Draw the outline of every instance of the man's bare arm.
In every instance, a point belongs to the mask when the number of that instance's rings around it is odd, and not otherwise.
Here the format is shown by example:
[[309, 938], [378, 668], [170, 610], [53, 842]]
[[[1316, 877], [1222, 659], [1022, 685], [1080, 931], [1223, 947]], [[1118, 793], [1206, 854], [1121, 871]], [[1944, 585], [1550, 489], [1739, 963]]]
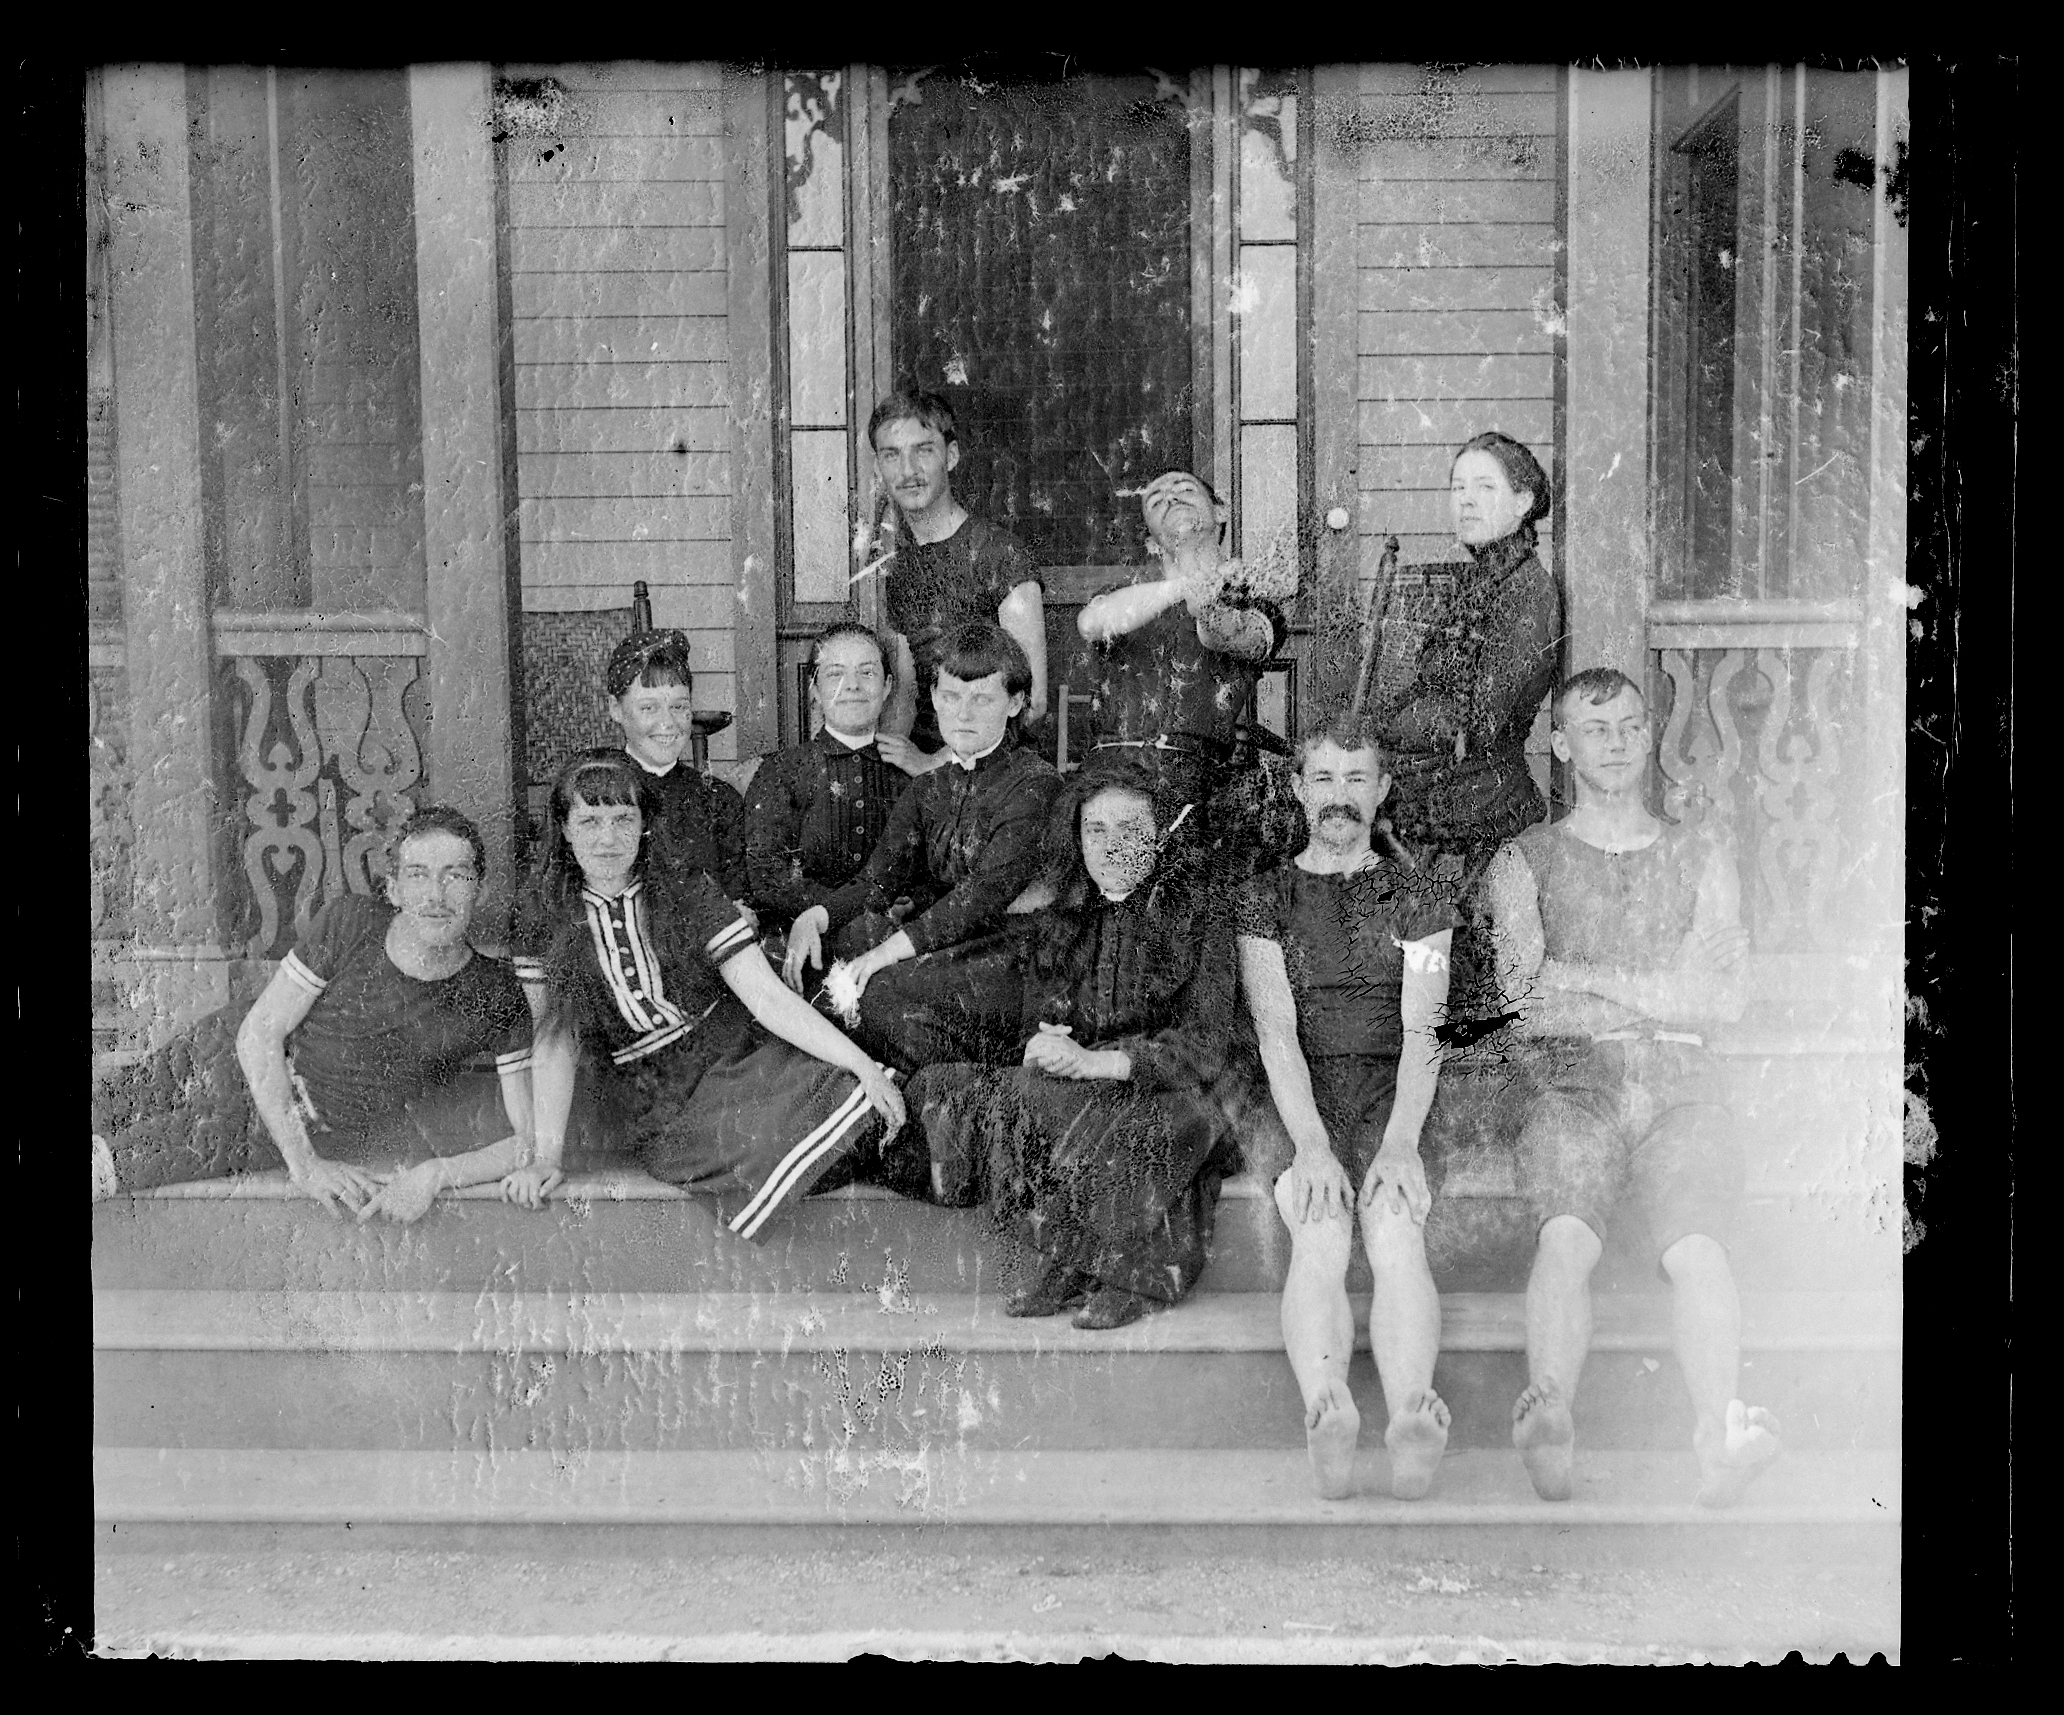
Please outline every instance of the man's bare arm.
[[1029, 580], [1012, 589], [998, 610], [998, 624], [1022, 646], [1031, 666], [1032, 684], [1022, 722], [1027, 727], [1037, 726], [1045, 719], [1047, 710], [1047, 675], [1045, 626], [1041, 585]]
[[1242, 988], [1255, 1026], [1263, 1064], [1278, 1113], [1299, 1154], [1315, 1148], [1331, 1154], [1331, 1143], [1316, 1107], [1308, 1068], [1297, 1039], [1295, 1005], [1281, 945], [1264, 937], [1241, 935], [1237, 939]]
[[1393, 1135], [1416, 1144], [1436, 1093], [1441, 1055], [1436, 1028], [1443, 1015], [1450, 985], [1452, 930], [1446, 930], [1405, 945], [1401, 1001], [1403, 1037], [1391, 1114], [1386, 1129], [1386, 1140]]

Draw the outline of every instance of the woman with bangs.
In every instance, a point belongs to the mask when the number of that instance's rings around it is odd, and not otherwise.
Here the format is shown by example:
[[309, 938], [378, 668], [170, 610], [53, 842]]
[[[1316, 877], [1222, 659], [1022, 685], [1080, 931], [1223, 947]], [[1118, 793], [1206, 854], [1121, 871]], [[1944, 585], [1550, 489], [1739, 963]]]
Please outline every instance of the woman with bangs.
[[1106, 751], [1068, 781], [1047, 822], [1044, 875], [1054, 903], [1018, 928], [1024, 983], [1016, 1067], [937, 1063], [919, 1071], [910, 1088], [930, 1147], [935, 1195], [951, 1205], [988, 1201], [998, 1222], [1034, 1253], [1034, 1269], [1004, 1308], [1012, 1316], [1050, 1316], [1079, 1305], [1078, 1328], [1113, 1329], [1185, 1296], [1204, 1266], [1220, 1183], [1234, 1152], [1220, 1089], [1245, 1061], [1235, 1036], [1240, 1020], [1230, 922], [1210, 893], [1210, 862], [1195, 835], [1196, 807], [1175, 795], [1169, 775], [1137, 752]]
[[[611, 1085], [609, 1105], [625, 1117], [634, 1153], [655, 1178], [715, 1197], [730, 1231], [760, 1243], [801, 1197], [865, 1176], [896, 1182], [883, 1148], [902, 1126], [905, 1106], [888, 1073], [777, 978], [760, 950], [751, 924], [708, 874], [648, 861], [659, 805], [649, 776], [621, 751], [602, 749], [574, 755], [554, 782], [546, 841], [518, 916], [516, 965], [539, 1019], [534, 1078], [537, 1150], [520, 1198], [533, 1204], [559, 1179], [577, 1058], [585, 1055]], [[919, 1157], [908, 1190], [921, 1195], [926, 1174]]]

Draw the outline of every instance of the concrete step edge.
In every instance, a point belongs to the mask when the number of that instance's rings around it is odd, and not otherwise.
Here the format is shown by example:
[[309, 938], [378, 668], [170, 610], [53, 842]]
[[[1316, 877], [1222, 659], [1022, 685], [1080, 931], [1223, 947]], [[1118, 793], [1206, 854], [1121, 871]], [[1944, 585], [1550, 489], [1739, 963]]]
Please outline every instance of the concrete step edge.
[[95, 1516], [100, 1523], [460, 1524], [749, 1525], [1227, 1525], [1710, 1526], [1897, 1525], [1901, 1517], [1899, 1453], [1791, 1454], [1766, 1471], [1744, 1505], [1719, 1511], [1692, 1503], [1697, 1474], [1689, 1453], [1578, 1452], [1572, 1500], [1546, 1503], [1534, 1497], [1517, 1455], [1501, 1449], [1450, 1453], [1425, 1501], [1397, 1502], [1388, 1495], [1388, 1459], [1379, 1449], [1358, 1455], [1356, 1493], [1341, 1502], [1316, 1498], [1302, 1450], [1021, 1452], [742, 1452], [453, 1454], [345, 1451], [97, 1448], [94, 1452]]
[[[1280, 1298], [1271, 1292], [1204, 1292], [1117, 1331], [1076, 1330], [1067, 1318], [1013, 1319], [1004, 1315], [1002, 1295], [914, 1292], [885, 1288], [874, 1293], [802, 1292], [623, 1293], [142, 1289], [98, 1290], [92, 1295], [96, 1351], [251, 1351], [353, 1353], [806, 1353], [934, 1346], [943, 1351], [1106, 1356], [1112, 1354], [1281, 1352]], [[1898, 1352], [1902, 1343], [1899, 1298], [1891, 1293], [1743, 1293], [1743, 1348], [1750, 1352]], [[1443, 1351], [1518, 1352], [1525, 1348], [1525, 1299], [1518, 1293], [1442, 1294]], [[1594, 1352], [1667, 1352], [1671, 1346], [1670, 1299], [1664, 1295], [1598, 1294], [1594, 1302]], [[1358, 1346], [1367, 1350], [1367, 1299], [1357, 1296]]]

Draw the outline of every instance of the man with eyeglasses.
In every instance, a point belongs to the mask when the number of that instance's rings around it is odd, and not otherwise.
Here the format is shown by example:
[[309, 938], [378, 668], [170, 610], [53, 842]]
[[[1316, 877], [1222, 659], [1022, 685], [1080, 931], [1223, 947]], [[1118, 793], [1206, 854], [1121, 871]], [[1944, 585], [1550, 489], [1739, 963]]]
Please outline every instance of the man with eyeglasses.
[[531, 1012], [511, 966], [475, 951], [467, 937], [485, 871], [484, 845], [474, 823], [454, 809], [432, 805], [413, 812], [398, 834], [380, 896], [347, 891], [317, 912], [249, 1011], [212, 1013], [145, 1061], [120, 1071], [93, 1092], [94, 1197], [284, 1166], [298, 1190], [337, 1216], [410, 1222], [426, 1213], [439, 1190], [502, 1179], [505, 1195], [527, 1202], [508, 1182], [530, 1159]]
[[[810, 738], [765, 758], [754, 775], [746, 803], [744, 839], [750, 903], [759, 914], [769, 960], [780, 970], [786, 961], [788, 926], [854, 880], [875, 848], [909, 776], [884, 758], [877, 744], [878, 724], [893, 683], [881, 637], [858, 621], [838, 621], [814, 639], [809, 660], [810, 691], [822, 724]], [[807, 991], [822, 977], [821, 962], [798, 969]]]

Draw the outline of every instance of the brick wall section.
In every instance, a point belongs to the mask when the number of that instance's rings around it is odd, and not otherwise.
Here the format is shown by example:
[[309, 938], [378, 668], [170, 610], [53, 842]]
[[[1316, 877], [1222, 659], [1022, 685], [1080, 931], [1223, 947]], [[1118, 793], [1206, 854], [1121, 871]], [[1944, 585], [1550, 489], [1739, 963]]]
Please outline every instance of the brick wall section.
[[[719, 68], [713, 65], [505, 66], [507, 79], [554, 77], [568, 93], [558, 135], [511, 135], [506, 154], [524, 606], [534, 612], [627, 606], [635, 579], [650, 584], [656, 623], [682, 627], [693, 637], [698, 707], [734, 707], [730, 448], [723, 116]], [[735, 755], [728, 731], [712, 741], [712, 760]]]
[[[1453, 449], [1478, 432], [1498, 429], [1526, 443], [1552, 476], [1560, 466], [1557, 253], [1565, 240], [1558, 186], [1558, 72], [1553, 66], [1481, 68], [1457, 74], [1410, 66], [1365, 65], [1360, 79], [1361, 180], [1358, 234], [1359, 518], [1362, 575], [1373, 576], [1385, 535], [1398, 535], [1402, 564], [1456, 559], [1446, 497]], [[1547, 792], [1550, 769], [1545, 712], [1531, 734], [1528, 750], [1537, 782]], [[1554, 566], [1552, 532], [1544, 521], [1540, 552]]]

